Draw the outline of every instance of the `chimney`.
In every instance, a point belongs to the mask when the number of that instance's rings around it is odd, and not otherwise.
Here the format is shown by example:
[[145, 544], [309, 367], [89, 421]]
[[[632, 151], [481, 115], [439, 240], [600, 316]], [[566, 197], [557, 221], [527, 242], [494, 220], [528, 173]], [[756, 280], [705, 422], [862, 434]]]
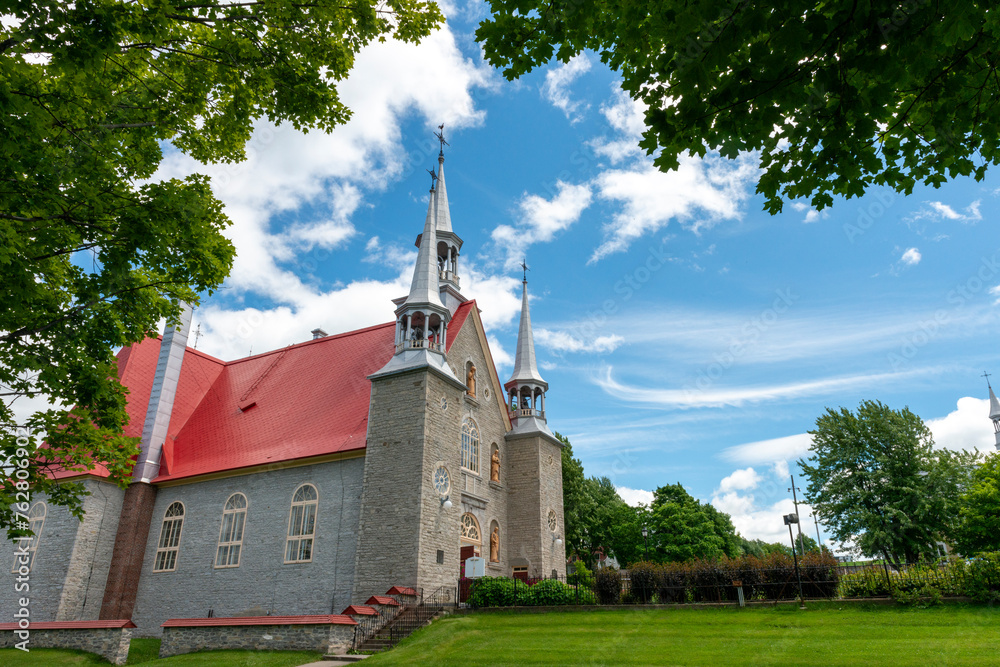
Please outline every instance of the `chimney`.
[[312, 339], [315, 340], [324, 337], [328, 335], [322, 328], [317, 328], [311, 331]]

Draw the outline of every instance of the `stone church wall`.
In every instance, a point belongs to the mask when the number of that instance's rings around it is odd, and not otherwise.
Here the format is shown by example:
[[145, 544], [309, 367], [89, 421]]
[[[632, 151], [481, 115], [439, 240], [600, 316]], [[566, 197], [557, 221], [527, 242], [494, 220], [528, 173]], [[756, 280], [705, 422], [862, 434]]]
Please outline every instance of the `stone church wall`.
[[96, 619], [101, 603], [124, 491], [114, 485], [90, 479], [83, 482], [85, 488], [93, 494], [84, 499], [85, 517], [82, 523], [65, 508], [52, 505], [45, 496], [40, 495], [32, 498], [31, 506], [40, 500], [46, 503], [46, 516], [29, 578], [27, 592], [17, 592], [15, 588], [17, 575], [10, 572], [14, 562], [15, 544], [3, 538], [0, 543], [0, 618], [11, 619], [19, 597], [29, 597], [31, 621], [82, 620]]
[[[464, 399], [461, 408], [463, 417], [468, 416], [474, 419], [480, 430], [480, 467], [479, 476], [465, 472], [459, 482], [461, 490], [467, 491], [464, 497], [460, 493], [455, 496], [462, 501], [462, 512], [471, 512], [478, 520], [483, 534], [481, 556], [487, 560], [486, 574], [492, 576], [511, 576], [511, 569], [508, 554], [512, 542], [508, 522], [508, 497], [510, 486], [511, 463], [505, 439], [506, 427], [498, 404], [497, 387], [490, 377], [491, 370], [471, 316], [462, 328], [448, 353], [448, 360], [459, 379], [466, 379], [467, 364], [470, 360], [477, 368], [476, 396]], [[494, 520], [500, 528], [500, 563], [490, 563], [490, 532]], [[490, 483], [491, 454], [494, 444], [498, 449], [501, 462], [499, 483]], [[460, 455], [460, 432], [454, 439], [454, 448]], [[503, 402], [502, 390], [499, 401]]]
[[[364, 458], [358, 458], [160, 488], [157, 494], [133, 621], [137, 624], [136, 636], [160, 635], [160, 626], [166, 619], [206, 617], [211, 609], [214, 616], [327, 614], [338, 613], [349, 604], [354, 577], [355, 555]], [[295, 490], [303, 483], [312, 483], [318, 491], [318, 516], [312, 563], [284, 564], [284, 554], [291, 501]], [[239, 568], [214, 568], [224, 506], [228, 498], [236, 492], [244, 494], [248, 502], [243, 544]], [[175, 500], [184, 503], [185, 515], [175, 572], [153, 572], [157, 544], [165, 510]]]

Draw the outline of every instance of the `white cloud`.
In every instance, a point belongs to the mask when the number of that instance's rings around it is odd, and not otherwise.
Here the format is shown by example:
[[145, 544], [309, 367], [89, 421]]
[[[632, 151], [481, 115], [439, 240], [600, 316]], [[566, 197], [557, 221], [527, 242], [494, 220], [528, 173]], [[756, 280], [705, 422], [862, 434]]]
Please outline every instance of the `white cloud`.
[[604, 171], [595, 181], [598, 196], [621, 207], [603, 229], [604, 239], [588, 261], [593, 263], [613, 253], [627, 249], [632, 242], [667, 225], [671, 219], [679, 219], [695, 232], [723, 219], [739, 219], [742, 215], [741, 206], [752, 193], [747, 187], [757, 179], [757, 165], [749, 156], [733, 161], [717, 157], [699, 158], [683, 155], [677, 170], [663, 173], [647, 160], [631, 168]]
[[636, 507], [642, 504], [647, 506], [651, 505], [654, 498], [653, 492], [641, 489], [633, 489], [628, 487], [620, 486], [615, 489], [624, 502], [631, 506]]
[[996, 301], [994, 301], [994, 305], [1000, 305], [1000, 285], [998, 285], [993, 287], [989, 289], [989, 294], [998, 297]]
[[582, 352], [605, 353], [614, 352], [624, 341], [623, 337], [615, 334], [598, 336], [588, 340], [582, 340], [565, 331], [555, 331], [542, 328], [534, 330], [535, 342], [555, 352]]
[[792, 208], [798, 212], [806, 212], [803, 222], [807, 224], [816, 222], [822, 218], [828, 217], [828, 212], [826, 211], [820, 212], [812, 208], [807, 204], [800, 201], [792, 202]]
[[579, 101], [571, 99], [569, 92], [569, 88], [575, 80], [590, 70], [591, 66], [591, 61], [585, 53], [580, 53], [565, 63], [550, 68], [546, 74], [545, 81], [542, 87], [542, 93], [545, 99], [561, 110], [571, 122], [575, 123], [582, 119], [580, 111], [590, 108]]
[[980, 209], [982, 200], [975, 200], [961, 212], [957, 211], [951, 206], [939, 201], [925, 202], [925, 207], [910, 216], [909, 220], [913, 221], [923, 219], [930, 219], [936, 221], [946, 220], [967, 223], [979, 222], [983, 218]]
[[922, 260], [922, 256], [918, 249], [914, 247], [911, 247], [906, 250], [901, 257], [901, 262], [907, 265], [916, 265]]
[[958, 400], [956, 409], [943, 417], [927, 420], [926, 424], [932, 432], [935, 442], [938, 447], [956, 450], [971, 449], [988, 452], [994, 451], [995, 445], [992, 423], [988, 417], [990, 409], [988, 399], [979, 399], [972, 397], [963, 397]]
[[887, 383], [898, 383], [909, 377], [937, 372], [938, 369], [928, 368], [913, 371], [832, 377], [773, 385], [759, 385], [729, 388], [697, 388], [669, 389], [643, 388], [621, 384], [612, 377], [612, 366], [607, 366], [603, 375], [593, 381], [608, 394], [620, 400], [629, 402], [679, 408], [738, 406], [750, 403], [771, 402], [821, 395], [830, 395], [836, 392], [863, 387], [880, 386]]
[[610, 127], [617, 133], [616, 139], [602, 137], [589, 142], [596, 154], [609, 158], [613, 166], [629, 158], [641, 158], [645, 153], [639, 146], [639, 142], [646, 128], [644, 115], [647, 107], [641, 100], [632, 100], [620, 88], [614, 87], [612, 99], [600, 108]]
[[[513, 368], [514, 359], [511, 354], [507, 352], [495, 336], [488, 336], [489, 347], [495, 366], [498, 370], [502, 368]], [[504, 381], [501, 377], [501, 383]]]
[[787, 460], [796, 459], [805, 455], [812, 444], [812, 436], [807, 433], [794, 435], [742, 444], [727, 448], [719, 455], [724, 459], [735, 463], [750, 464], [763, 464], [775, 466], [775, 474], [782, 478], [788, 474]]
[[592, 201], [592, 193], [589, 185], [572, 185], [559, 180], [556, 185], [557, 191], [549, 200], [537, 195], [525, 194], [519, 206], [520, 220], [516, 227], [508, 225], [499, 225], [493, 231], [491, 236], [498, 249], [506, 255], [505, 266], [510, 269], [521, 261], [528, 247], [536, 243], [546, 243], [552, 241], [555, 236], [575, 223]]
[[750, 490], [754, 489], [760, 482], [762, 478], [751, 466], [745, 469], [738, 469], [728, 476], [722, 479], [715, 494], [725, 494], [733, 491]]

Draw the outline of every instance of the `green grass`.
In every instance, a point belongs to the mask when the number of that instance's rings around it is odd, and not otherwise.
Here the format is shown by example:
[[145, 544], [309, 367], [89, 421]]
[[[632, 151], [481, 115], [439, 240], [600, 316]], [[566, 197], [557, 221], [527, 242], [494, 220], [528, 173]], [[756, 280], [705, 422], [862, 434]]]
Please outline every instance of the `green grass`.
[[[277, 652], [263, 651], [242, 651], [232, 650], [199, 652], [162, 659], [157, 658], [160, 645], [160, 639], [134, 638], [130, 644], [128, 665], [144, 664], [153, 667], [292, 667], [320, 660], [321, 653], [298, 651]], [[14, 649], [1, 649], [0, 654], [0, 664], [4, 667], [37, 667], [41, 665], [54, 667], [92, 665], [109, 665], [107, 661], [96, 655], [77, 651], [50, 649], [35, 649], [27, 653]]]
[[446, 617], [419, 631], [392, 650], [365, 660], [364, 667], [391, 665], [430, 664], [439, 666], [560, 664], [615, 665], [839, 665], [974, 665], [997, 664], [1000, 639], [1000, 610], [986, 607], [946, 605], [925, 610], [892, 606], [825, 603], [810, 603], [808, 611], [799, 611], [795, 606], [709, 609], [698, 608], [572, 611], [539, 614], [498, 612]]

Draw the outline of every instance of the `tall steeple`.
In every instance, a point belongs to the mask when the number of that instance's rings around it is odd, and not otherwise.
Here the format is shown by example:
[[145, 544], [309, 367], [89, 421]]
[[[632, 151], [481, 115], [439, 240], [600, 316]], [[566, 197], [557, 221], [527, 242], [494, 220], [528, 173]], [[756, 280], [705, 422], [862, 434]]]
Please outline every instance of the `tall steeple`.
[[545, 396], [548, 386], [538, 371], [531, 325], [526, 275], [527, 267], [523, 262], [522, 267], [525, 271], [522, 283], [522, 305], [514, 368], [511, 377], [505, 385], [508, 394], [511, 419], [514, 425], [512, 432], [519, 433], [539, 431], [552, 436], [546, 424], [545, 409]]
[[369, 378], [426, 367], [436, 370], [447, 378], [463, 386], [455, 376], [445, 358], [447, 346], [447, 326], [453, 312], [442, 303], [440, 286], [437, 231], [437, 211], [438, 203], [434, 182], [437, 177], [432, 173], [433, 178], [423, 232], [417, 239], [418, 251], [409, 292], [405, 299], [397, 300], [395, 343], [394, 355], [385, 366]]
[[438, 165], [436, 177], [436, 190], [434, 199], [437, 241], [437, 254], [440, 273], [440, 289], [442, 300], [453, 315], [459, 305], [468, 300], [460, 293], [460, 280], [458, 268], [458, 260], [463, 241], [453, 230], [445, 178], [443, 147], [449, 143], [444, 139], [443, 124], [435, 135], [439, 140], [441, 147], [438, 158]]
[[988, 374], [984, 372], [984, 375], [987, 379], [989, 394], [990, 408], [990, 412], [989, 416], [993, 423], [995, 431], [995, 448], [1000, 452], [1000, 404], [988, 380]]

